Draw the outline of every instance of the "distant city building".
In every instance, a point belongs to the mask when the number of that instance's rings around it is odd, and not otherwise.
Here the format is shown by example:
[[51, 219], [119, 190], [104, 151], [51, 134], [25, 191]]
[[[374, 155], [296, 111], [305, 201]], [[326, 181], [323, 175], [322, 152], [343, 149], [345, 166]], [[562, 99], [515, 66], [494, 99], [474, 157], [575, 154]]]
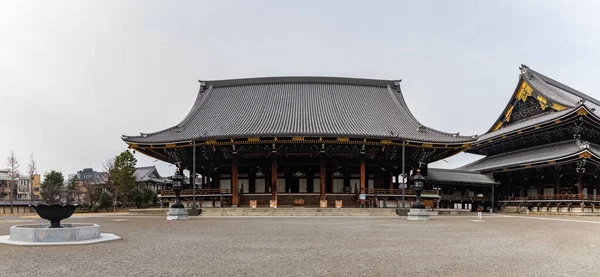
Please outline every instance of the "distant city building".
[[107, 175], [107, 173], [105, 172], [101, 172], [95, 171], [91, 168], [85, 168], [75, 173], [77, 174], [69, 174], [68, 176], [68, 180], [70, 180], [74, 177], [76, 176], [79, 180], [83, 182], [98, 183], [102, 183], [104, 182]]
[[[36, 173], [33, 177], [33, 186], [31, 186], [32, 183], [29, 176], [25, 174], [20, 174], [16, 180], [16, 188], [13, 192], [13, 199], [18, 200], [31, 200], [31, 195], [30, 193], [33, 188], [33, 200], [39, 200], [40, 190], [40, 175]], [[9, 200], [10, 188], [8, 185], [11, 180], [9, 173], [10, 173], [10, 169], [0, 169], [0, 185], [2, 188], [0, 192], [0, 200]]]

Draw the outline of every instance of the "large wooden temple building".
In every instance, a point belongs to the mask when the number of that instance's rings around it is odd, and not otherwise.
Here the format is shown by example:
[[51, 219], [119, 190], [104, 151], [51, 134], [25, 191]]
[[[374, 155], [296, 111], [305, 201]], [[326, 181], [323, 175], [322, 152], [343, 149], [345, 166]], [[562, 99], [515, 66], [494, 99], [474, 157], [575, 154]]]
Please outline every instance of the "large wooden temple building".
[[496, 195], [504, 207], [516, 209], [525, 208], [533, 211], [546, 212], [594, 211], [600, 182], [600, 115], [598, 109], [600, 101], [535, 71], [523, 65], [516, 88], [499, 118], [487, 132], [470, 145], [466, 152], [487, 156], [459, 169], [488, 174], [501, 183]]
[[[190, 189], [182, 191], [182, 198], [189, 200], [192, 195], [205, 206], [247, 206], [256, 201], [257, 206], [269, 206], [274, 199], [278, 206], [304, 205], [318, 207], [325, 199], [329, 207], [341, 199], [344, 207], [368, 206], [389, 207], [408, 206], [414, 198], [409, 177], [419, 169], [426, 178], [427, 190], [423, 193], [425, 205], [438, 208], [474, 209], [479, 205], [493, 208], [495, 199], [503, 201], [504, 206], [521, 205], [561, 209], [577, 202], [583, 210], [594, 202], [598, 184], [596, 174], [600, 160], [599, 118], [596, 109], [600, 101], [522, 66], [517, 87], [499, 118], [485, 134], [468, 136], [436, 130], [420, 123], [413, 115], [404, 100], [399, 81], [347, 78], [313, 77], [283, 77], [201, 81], [198, 95], [190, 112], [179, 124], [158, 132], [122, 137], [131, 149], [196, 173], [200, 178], [192, 178]], [[428, 168], [428, 164], [464, 151], [486, 157], [456, 170]], [[174, 197], [169, 191], [163, 191], [161, 198]], [[535, 199], [539, 202], [526, 202]]]

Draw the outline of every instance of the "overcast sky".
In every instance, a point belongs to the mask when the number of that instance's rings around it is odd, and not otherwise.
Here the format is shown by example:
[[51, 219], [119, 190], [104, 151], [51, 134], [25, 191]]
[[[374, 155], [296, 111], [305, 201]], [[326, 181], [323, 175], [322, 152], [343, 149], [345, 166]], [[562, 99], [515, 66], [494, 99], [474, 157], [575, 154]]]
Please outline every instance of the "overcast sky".
[[[597, 1], [496, 1], [188, 1], [0, 1], [0, 159], [0, 168], [5, 166], [5, 159], [13, 149], [21, 163], [21, 171], [25, 173], [30, 154], [34, 153], [41, 173], [54, 169], [69, 174], [86, 167], [101, 169], [103, 162], [127, 148], [120, 135], [159, 131], [180, 122], [190, 109], [198, 91], [198, 79], [220, 79], [262, 76], [315, 75], [392, 79], [403, 79], [402, 89], [410, 109], [423, 124], [445, 131], [466, 134], [482, 134], [493, 124], [508, 101], [517, 83], [521, 63], [599, 99], [598, 66], [600, 62], [600, 7]], [[433, 166], [451, 168], [473, 160], [479, 156], [461, 154]], [[138, 166], [157, 164], [162, 175], [170, 175], [174, 168], [137, 153]]]

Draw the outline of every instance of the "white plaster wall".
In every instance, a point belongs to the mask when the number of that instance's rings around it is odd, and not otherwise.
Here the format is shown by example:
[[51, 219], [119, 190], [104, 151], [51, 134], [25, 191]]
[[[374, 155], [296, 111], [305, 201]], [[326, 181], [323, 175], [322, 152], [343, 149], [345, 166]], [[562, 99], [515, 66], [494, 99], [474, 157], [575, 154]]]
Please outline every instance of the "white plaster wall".
[[352, 193], [356, 192], [357, 188], [361, 187], [360, 186], [360, 179], [351, 179], [350, 181], [351, 191]]
[[314, 188], [314, 192], [317, 193], [321, 192], [320, 191], [320, 178], [317, 178], [313, 179]]
[[240, 187], [241, 189], [243, 184], [243, 191], [245, 193], [249, 193], [249, 179], [238, 179], [238, 190]]
[[255, 188], [255, 192], [258, 193], [266, 193], [265, 179], [256, 179]]
[[219, 183], [221, 189], [231, 189], [231, 180], [227, 179], [228, 180], [220, 180]]
[[306, 193], [307, 191], [307, 180], [306, 178], [303, 178], [299, 179], [299, 192], [302, 193]]
[[343, 193], [343, 189], [344, 181], [343, 179], [334, 179], [333, 182], [333, 193]]
[[277, 179], [277, 192], [284, 193], [285, 193], [285, 179]]

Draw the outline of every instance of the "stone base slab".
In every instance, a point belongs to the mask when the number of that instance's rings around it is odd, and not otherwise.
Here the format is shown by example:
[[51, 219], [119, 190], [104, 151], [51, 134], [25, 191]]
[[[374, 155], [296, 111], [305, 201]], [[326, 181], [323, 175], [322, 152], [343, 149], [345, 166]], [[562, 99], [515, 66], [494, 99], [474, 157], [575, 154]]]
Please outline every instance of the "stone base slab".
[[60, 242], [83, 241], [101, 238], [100, 226], [96, 224], [76, 223], [74, 224], [63, 224], [61, 228], [48, 228], [48, 224], [35, 224], [15, 225], [10, 228], [10, 240], [15, 241], [38, 243], [41, 242], [45, 243], [50, 242]]
[[424, 221], [429, 220], [429, 214], [427, 211], [427, 209], [410, 209], [407, 219], [409, 220]]
[[189, 219], [187, 210], [184, 208], [170, 208], [168, 213], [167, 214], [167, 220], [187, 220]]
[[11, 240], [9, 235], [0, 236], [0, 244], [16, 245], [21, 246], [49, 246], [72, 245], [85, 245], [98, 243], [112, 241], [121, 239], [120, 237], [110, 233], [101, 233], [100, 238], [86, 240], [76, 241], [52, 242], [39, 242], [23, 241], [19, 241]]

